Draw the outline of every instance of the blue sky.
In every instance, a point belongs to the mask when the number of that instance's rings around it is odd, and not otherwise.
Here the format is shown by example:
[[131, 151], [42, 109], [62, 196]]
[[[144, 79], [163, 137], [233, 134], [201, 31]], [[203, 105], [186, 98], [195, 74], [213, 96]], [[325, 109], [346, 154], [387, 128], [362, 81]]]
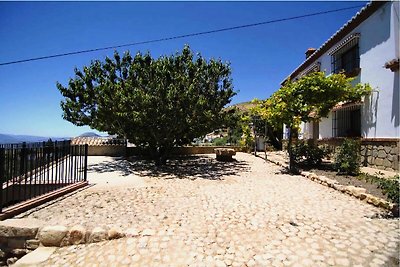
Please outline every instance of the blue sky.
[[[0, 62], [5, 62], [68, 52], [149, 40], [246, 24], [365, 4], [365, 2], [115, 2], [0, 2]], [[324, 42], [361, 8], [318, 16], [242, 29], [157, 43], [122, 48], [117, 50], [121, 52], [129, 49], [132, 53], [150, 51], [153, 57], [172, 54], [182, 49], [185, 44], [189, 44], [193, 51], [200, 53], [207, 58], [220, 58], [231, 63], [234, 88], [239, 93], [233, 99], [232, 104], [251, 100], [255, 98], [265, 99], [278, 89], [281, 81], [291, 73], [305, 58], [304, 52], [310, 47], [318, 47]], [[0, 66], [0, 133], [66, 137], [75, 136], [91, 129], [87, 127], [77, 127], [62, 119], [62, 112], [60, 106], [61, 96], [55, 85], [57, 81], [65, 84], [72, 75], [74, 67], [80, 68], [89, 64], [92, 59], [102, 59], [113, 54], [113, 49], [103, 51], [11, 65]]]

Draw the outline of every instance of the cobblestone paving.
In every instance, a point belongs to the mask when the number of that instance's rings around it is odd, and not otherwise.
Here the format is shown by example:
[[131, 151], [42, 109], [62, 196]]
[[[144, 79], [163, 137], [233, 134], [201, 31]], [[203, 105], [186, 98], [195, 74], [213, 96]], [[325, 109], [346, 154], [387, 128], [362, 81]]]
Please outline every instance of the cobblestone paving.
[[[188, 176], [151, 178], [147, 175], [144, 186], [106, 187], [92, 187], [30, 214], [29, 216], [47, 221], [51, 224], [73, 225], [80, 224], [89, 227], [115, 225], [125, 229], [133, 227], [143, 234], [138, 236], [85, 245], [81, 245], [59, 248], [42, 266], [234, 266], [398, 266], [399, 245], [399, 219], [384, 219], [377, 215], [384, 211], [299, 176], [282, 175], [279, 167], [250, 155], [238, 153], [236, 162], [224, 169], [208, 156], [201, 159], [214, 167], [219, 176], [198, 172]], [[195, 164], [188, 167], [196, 168]]]

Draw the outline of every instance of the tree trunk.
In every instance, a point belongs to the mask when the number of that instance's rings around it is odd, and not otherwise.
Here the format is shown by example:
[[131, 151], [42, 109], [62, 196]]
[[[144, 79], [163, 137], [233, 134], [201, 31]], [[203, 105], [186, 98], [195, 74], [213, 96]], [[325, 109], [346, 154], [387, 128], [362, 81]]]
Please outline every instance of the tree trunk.
[[154, 155], [153, 157], [155, 161], [156, 166], [161, 166], [166, 165], [167, 160], [170, 150], [169, 148], [162, 146], [158, 146], [160, 147], [155, 148]]
[[293, 129], [294, 128], [290, 127], [289, 132], [288, 148], [289, 160], [289, 171], [290, 173], [294, 173], [296, 172], [292, 150], [292, 143], [293, 133]]

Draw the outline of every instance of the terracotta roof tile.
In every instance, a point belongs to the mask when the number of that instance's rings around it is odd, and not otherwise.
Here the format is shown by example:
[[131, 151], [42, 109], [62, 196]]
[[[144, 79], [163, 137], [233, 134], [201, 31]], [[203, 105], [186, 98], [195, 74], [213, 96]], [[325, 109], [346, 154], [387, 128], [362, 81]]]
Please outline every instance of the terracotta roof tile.
[[117, 145], [124, 145], [125, 143], [123, 139], [117, 139], [105, 137], [76, 137], [71, 140], [71, 144], [74, 145], [83, 145], [87, 144], [90, 146], [98, 146]]

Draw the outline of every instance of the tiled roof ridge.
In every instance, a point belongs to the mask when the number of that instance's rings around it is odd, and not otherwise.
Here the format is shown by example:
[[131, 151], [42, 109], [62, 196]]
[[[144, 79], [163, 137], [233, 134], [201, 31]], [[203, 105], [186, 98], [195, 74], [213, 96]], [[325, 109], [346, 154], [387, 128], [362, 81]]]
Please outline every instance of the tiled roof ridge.
[[76, 145], [83, 145], [87, 144], [90, 146], [104, 146], [117, 145], [121, 145], [124, 143], [120, 140], [122, 139], [115, 139], [112, 137], [76, 137], [71, 140], [71, 144]]
[[286, 80], [294, 78], [298, 74], [310, 64], [315, 61], [318, 57], [322, 55], [337, 42], [348, 34], [356, 27], [364, 21], [378, 9], [385, 4], [391, 1], [371, 1], [366, 5], [359, 11], [348, 21], [339, 29], [326, 41], [312, 54], [306, 59], [286, 78], [281, 82], [282, 86]]

